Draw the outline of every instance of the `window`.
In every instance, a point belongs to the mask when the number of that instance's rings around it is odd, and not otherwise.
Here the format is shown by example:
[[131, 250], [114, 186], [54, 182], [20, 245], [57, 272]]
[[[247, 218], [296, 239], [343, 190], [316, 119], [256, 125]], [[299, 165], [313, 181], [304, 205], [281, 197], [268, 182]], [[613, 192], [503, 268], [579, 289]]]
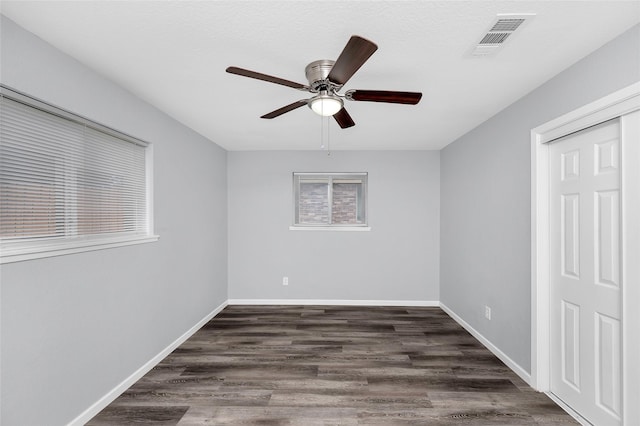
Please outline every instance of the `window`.
[[150, 146], [146, 143], [1, 86], [0, 109], [0, 239], [2, 263], [155, 240], [152, 234], [152, 222], [150, 218]]
[[293, 177], [294, 195], [294, 225], [291, 229], [324, 229], [328, 228], [339, 229], [367, 229], [367, 173], [294, 173]]

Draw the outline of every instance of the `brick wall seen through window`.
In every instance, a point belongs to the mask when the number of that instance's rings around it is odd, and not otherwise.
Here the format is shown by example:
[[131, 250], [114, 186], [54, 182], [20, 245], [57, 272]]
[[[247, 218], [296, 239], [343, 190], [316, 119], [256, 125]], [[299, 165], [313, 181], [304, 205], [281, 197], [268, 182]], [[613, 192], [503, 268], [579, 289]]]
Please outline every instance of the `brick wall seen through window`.
[[294, 175], [295, 213], [295, 225], [302, 226], [362, 226], [366, 225], [366, 173], [348, 174], [312, 174], [300, 173]]

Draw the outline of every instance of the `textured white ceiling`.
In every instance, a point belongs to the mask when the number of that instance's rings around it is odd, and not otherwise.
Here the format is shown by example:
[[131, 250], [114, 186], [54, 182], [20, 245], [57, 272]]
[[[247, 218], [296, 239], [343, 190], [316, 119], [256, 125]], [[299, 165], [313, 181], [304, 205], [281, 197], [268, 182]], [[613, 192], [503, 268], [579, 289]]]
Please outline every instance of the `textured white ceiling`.
[[[422, 101], [416, 106], [355, 102], [345, 104], [357, 126], [342, 130], [330, 119], [331, 149], [440, 149], [640, 21], [640, 1], [209, 1], [1, 1], [0, 9], [7, 17], [228, 150], [319, 149], [321, 119], [305, 106], [272, 120], [259, 119], [263, 114], [308, 96], [294, 89], [225, 73], [226, 66], [234, 65], [306, 84], [303, 67], [316, 59], [336, 59], [350, 36], [356, 34], [377, 42], [379, 49], [344, 88], [416, 91], [424, 92]], [[481, 58], [466, 55], [499, 13], [536, 13], [536, 17], [516, 33], [496, 56]]]

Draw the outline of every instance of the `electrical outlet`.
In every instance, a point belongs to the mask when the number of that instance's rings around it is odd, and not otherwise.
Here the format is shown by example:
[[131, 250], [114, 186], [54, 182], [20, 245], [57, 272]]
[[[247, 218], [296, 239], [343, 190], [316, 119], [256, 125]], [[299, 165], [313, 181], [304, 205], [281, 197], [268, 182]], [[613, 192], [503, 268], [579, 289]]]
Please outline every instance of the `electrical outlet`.
[[289, 283], [288, 277], [284, 276], [282, 280], [282, 284], [283, 286], [287, 286]]
[[487, 320], [491, 320], [491, 308], [489, 306], [485, 306], [485, 317]]

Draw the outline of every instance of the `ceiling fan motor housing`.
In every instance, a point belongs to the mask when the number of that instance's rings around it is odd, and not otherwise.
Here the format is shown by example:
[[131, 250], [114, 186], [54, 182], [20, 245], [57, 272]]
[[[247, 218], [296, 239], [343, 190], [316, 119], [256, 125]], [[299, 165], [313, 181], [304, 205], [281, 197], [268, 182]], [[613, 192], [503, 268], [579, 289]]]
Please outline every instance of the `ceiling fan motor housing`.
[[319, 60], [312, 62], [305, 67], [305, 74], [311, 89], [314, 91], [328, 90], [328, 82], [327, 78], [336, 61], [323, 59], [325, 60]]

